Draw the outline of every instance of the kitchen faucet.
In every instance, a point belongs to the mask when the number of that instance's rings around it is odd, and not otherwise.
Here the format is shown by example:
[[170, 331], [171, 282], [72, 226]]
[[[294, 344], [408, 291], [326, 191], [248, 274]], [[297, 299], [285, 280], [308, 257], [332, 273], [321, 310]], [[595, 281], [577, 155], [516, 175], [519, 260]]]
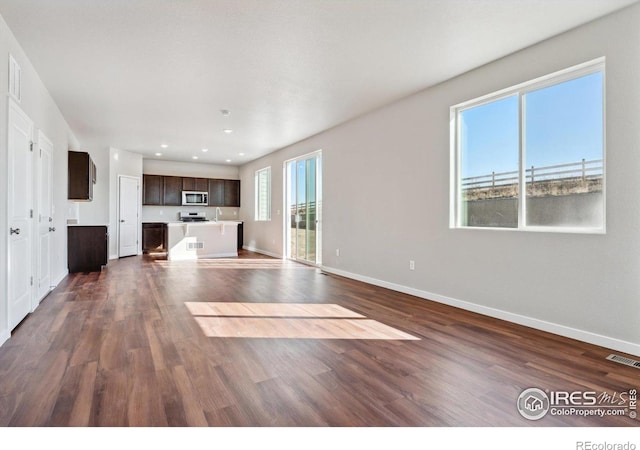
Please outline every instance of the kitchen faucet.
[[222, 215], [222, 211], [221, 210], [219, 207], [216, 207], [215, 212], [215, 216], [214, 221], [218, 222], [218, 212], [221, 216]]

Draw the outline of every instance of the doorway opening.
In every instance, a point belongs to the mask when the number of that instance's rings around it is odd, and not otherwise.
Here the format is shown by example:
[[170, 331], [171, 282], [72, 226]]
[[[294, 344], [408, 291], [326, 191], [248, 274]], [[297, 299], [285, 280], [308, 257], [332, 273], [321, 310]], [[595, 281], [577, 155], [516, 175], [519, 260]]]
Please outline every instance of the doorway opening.
[[285, 215], [286, 220], [285, 227], [285, 253], [288, 259], [315, 265], [321, 265], [322, 257], [321, 247], [322, 237], [322, 155], [320, 150], [310, 154], [285, 162], [285, 182], [286, 186]]

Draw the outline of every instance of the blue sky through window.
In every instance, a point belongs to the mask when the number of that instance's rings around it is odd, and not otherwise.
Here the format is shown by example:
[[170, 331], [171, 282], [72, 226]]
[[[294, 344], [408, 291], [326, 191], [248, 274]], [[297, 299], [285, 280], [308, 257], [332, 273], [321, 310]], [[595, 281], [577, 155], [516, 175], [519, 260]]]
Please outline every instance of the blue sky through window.
[[518, 138], [518, 96], [514, 95], [509, 97], [466, 110], [460, 113], [461, 133], [461, 172], [463, 178], [502, 172], [514, 171], [518, 170]]
[[[592, 74], [527, 93], [524, 97], [525, 105], [525, 120], [526, 166], [545, 166], [577, 162], [584, 158], [588, 160], [603, 158], [603, 109], [602, 72]], [[463, 178], [518, 170], [518, 94], [460, 112], [461, 137], [461, 174]]]
[[582, 159], [591, 160], [602, 158], [603, 122], [602, 73], [599, 72], [526, 94], [526, 152], [527, 166], [544, 166], [576, 162]]
[[290, 199], [291, 205], [302, 204], [316, 201], [316, 157], [301, 161], [289, 163], [288, 167], [291, 186], [290, 187]]

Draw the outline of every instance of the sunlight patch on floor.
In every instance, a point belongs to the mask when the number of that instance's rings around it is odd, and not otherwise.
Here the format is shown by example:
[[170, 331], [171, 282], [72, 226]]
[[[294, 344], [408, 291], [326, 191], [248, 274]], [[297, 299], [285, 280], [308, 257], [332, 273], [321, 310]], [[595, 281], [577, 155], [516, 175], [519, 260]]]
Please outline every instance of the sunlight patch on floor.
[[376, 321], [336, 304], [276, 303], [188, 302], [185, 304], [205, 335], [209, 337], [240, 338], [286, 338], [309, 339], [357, 339], [380, 340], [420, 340], [418, 338]]
[[175, 268], [224, 269], [288, 269], [305, 270], [316, 269], [313, 267], [285, 260], [274, 259], [220, 258], [213, 258], [211, 259], [201, 259], [190, 261], [179, 261], [157, 260], [153, 262], [162, 267], [170, 269]]
[[186, 302], [185, 304], [193, 316], [211, 316], [218, 317], [233, 316], [270, 317], [292, 317], [301, 318], [310, 317], [333, 318], [366, 318], [364, 316], [341, 306], [334, 304], [285, 303], [249, 303], [227, 302]]

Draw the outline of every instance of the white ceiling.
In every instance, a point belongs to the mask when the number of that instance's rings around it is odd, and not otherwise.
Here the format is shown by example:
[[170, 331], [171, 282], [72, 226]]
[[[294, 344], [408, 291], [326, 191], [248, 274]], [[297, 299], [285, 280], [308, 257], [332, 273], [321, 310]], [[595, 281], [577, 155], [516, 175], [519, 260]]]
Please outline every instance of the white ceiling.
[[[191, 161], [196, 154], [199, 162], [224, 163], [229, 158], [236, 166], [332, 127], [389, 102], [418, 91], [635, 2], [631, 0], [57, 0], [0, 0], [0, 12], [37, 70], [83, 147], [98, 148], [112, 146], [152, 157], [161, 150], [163, 159]], [[220, 109], [231, 110], [230, 116], [223, 118]], [[230, 135], [222, 132], [225, 127], [235, 130]]]

